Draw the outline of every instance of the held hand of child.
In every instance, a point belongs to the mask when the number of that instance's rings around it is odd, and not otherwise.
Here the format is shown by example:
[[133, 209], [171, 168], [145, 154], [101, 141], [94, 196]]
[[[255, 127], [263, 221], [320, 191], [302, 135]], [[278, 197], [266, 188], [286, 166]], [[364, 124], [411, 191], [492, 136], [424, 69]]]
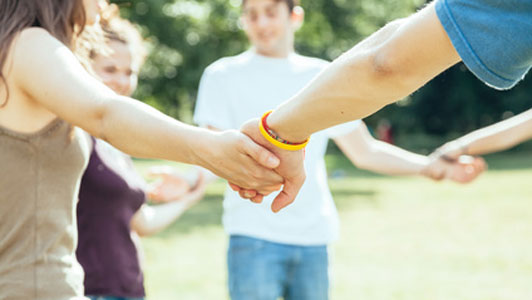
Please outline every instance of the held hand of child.
[[485, 162], [482, 158], [463, 155], [458, 157], [456, 160], [452, 160], [435, 155], [431, 155], [432, 159], [431, 163], [426, 168], [422, 170], [422, 175], [423, 175], [437, 181], [444, 179], [448, 179], [460, 183], [469, 183], [479, 176], [486, 168]]
[[456, 182], [461, 183], [469, 183], [475, 179], [485, 170], [487, 166], [484, 160], [480, 157], [475, 157], [464, 155], [459, 156], [455, 163], [453, 163], [447, 172], [447, 178]]

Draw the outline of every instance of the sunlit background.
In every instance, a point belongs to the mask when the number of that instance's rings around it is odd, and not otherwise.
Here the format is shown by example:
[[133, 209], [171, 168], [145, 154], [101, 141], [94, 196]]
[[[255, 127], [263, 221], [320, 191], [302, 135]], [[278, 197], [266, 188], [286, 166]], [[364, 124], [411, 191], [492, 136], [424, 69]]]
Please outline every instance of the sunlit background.
[[[485, 300], [532, 299], [532, 184], [532, 146], [526, 143], [507, 152], [488, 156], [489, 171], [472, 184], [465, 186], [449, 183], [435, 183], [421, 178], [399, 178], [380, 176], [356, 169], [331, 145], [327, 157], [331, 188], [340, 212], [342, 227], [342, 238], [331, 248], [333, 272], [332, 299]], [[120, 5], [123, 16], [139, 24], [151, 53], [141, 75], [136, 97], [185, 122], [190, 123], [200, 77], [205, 67], [220, 57], [238, 54], [249, 47], [239, 22], [240, 0], [173, 1], [163, 0], [111, 1]], [[511, 91], [499, 92], [484, 85], [459, 64], [444, 73], [416, 93], [366, 119], [369, 126], [377, 134], [376, 127], [384, 122], [390, 124], [394, 142], [401, 147], [421, 153], [427, 153], [452, 138], [512, 116], [532, 107], [531, 84], [527, 79]], [[144, 240], [146, 255], [145, 277], [148, 299], [156, 300], [177, 299], [227, 299], [225, 259], [226, 237], [221, 226], [222, 196], [225, 185], [221, 180], [210, 187], [206, 199], [188, 212], [170, 228], [162, 233]], [[302, 0], [306, 14], [305, 24], [296, 35], [296, 50], [302, 54], [332, 60], [389, 21], [408, 15], [426, 3], [418, 0]], [[153, 161], [136, 161], [141, 171]]]

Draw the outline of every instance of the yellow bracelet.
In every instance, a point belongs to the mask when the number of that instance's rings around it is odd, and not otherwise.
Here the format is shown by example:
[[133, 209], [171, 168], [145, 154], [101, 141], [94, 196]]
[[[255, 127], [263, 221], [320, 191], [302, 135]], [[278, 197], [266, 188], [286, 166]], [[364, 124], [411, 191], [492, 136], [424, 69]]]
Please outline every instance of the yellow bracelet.
[[280, 138], [273, 130], [269, 129], [266, 123], [267, 116], [273, 111], [267, 111], [262, 117], [259, 121], [259, 129], [264, 138], [272, 144], [277, 147], [284, 150], [293, 151], [297, 151], [302, 149], [306, 147], [310, 139], [309, 137], [305, 142], [294, 144]]

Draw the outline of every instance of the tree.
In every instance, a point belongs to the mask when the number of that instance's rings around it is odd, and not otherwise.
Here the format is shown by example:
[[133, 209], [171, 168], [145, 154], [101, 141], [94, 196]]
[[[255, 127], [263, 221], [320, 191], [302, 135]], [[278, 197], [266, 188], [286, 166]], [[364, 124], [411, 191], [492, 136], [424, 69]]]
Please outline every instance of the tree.
[[[130, 0], [116, 0], [124, 16], [139, 24], [150, 46], [151, 54], [142, 72], [139, 88], [136, 97], [186, 122], [190, 122], [200, 77], [205, 67], [220, 57], [237, 54], [250, 47], [239, 23], [241, 0]], [[463, 133], [520, 112], [532, 106], [532, 97], [527, 97], [532, 83], [524, 82], [509, 92], [498, 92], [486, 86], [469, 73], [463, 65], [459, 64], [441, 75], [417, 92], [396, 104], [390, 105], [365, 120], [373, 126], [382, 118], [388, 118], [398, 133], [418, 132], [443, 136], [452, 133]], [[409, 15], [424, 4], [425, 0], [301, 0], [306, 13], [304, 26], [296, 34], [296, 50], [302, 54], [332, 60], [391, 20]]]

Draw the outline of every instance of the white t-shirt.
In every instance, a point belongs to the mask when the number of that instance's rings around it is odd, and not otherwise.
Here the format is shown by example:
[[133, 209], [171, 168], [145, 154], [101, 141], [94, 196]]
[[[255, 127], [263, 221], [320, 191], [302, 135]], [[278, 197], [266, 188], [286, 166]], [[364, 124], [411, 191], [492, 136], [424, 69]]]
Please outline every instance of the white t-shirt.
[[[286, 58], [271, 58], [258, 55], [252, 49], [236, 56], [223, 58], [210, 65], [205, 71], [201, 80], [194, 119], [196, 123], [202, 126], [210, 125], [220, 129], [237, 129], [247, 120], [261, 116], [265, 112], [276, 107], [300, 90], [329, 63], [325, 61], [293, 54]], [[270, 209], [271, 203], [276, 193], [265, 198], [260, 205], [241, 198], [228, 187], [225, 193], [223, 223], [228, 234], [249, 236], [275, 242], [297, 245], [325, 245], [338, 237], [338, 215], [328, 186], [324, 157], [329, 137], [346, 134], [358, 126], [359, 121], [348, 123], [314, 134], [306, 149], [305, 166], [307, 178], [298, 196], [292, 204], [275, 214]]]

